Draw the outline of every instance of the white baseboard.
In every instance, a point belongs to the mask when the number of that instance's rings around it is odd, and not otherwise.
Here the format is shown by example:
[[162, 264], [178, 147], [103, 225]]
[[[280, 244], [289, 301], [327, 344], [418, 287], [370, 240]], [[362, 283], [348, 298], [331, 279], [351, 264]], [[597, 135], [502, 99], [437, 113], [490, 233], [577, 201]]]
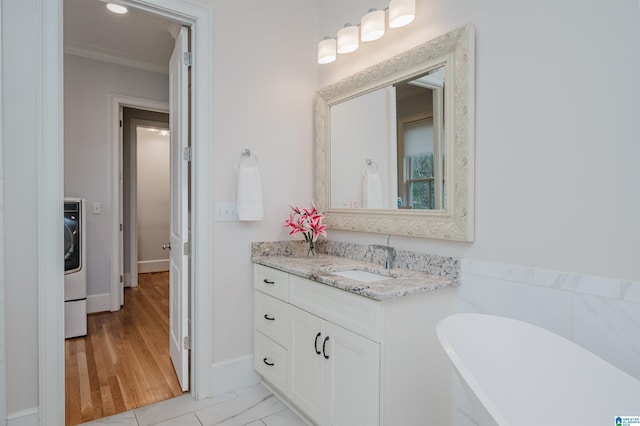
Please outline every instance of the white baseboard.
[[256, 372], [253, 367], [253, 355], [246, 356], [232, 359], [218, 363], [214, 363], [212, 367], [212, 379], [213, 395], [215, 396], [241, 388], [259, 383], [261, 378]]
[[27, 409], [11, 414], [7, 416], [7, 426], [39, 426], [39, 407], [33, 407], [28, 409]]
[[147, 273], [154, 272], [169, 271], [169, 259], [159, 259], [161, 260], [138, 261], [138, 273]]
[[110, 293], [103, 293], [105, 294], [89, 295], [87, 297], [87, 313], [92, 313], [110, 311]]

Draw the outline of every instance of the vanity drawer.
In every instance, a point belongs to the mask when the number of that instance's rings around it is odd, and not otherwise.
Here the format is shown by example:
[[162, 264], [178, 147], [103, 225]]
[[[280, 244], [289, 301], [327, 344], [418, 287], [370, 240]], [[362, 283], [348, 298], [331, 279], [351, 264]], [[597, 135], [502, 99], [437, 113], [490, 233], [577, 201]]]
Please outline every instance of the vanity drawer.
[[288, 296], [288, 280], [289, 274], [281, 271], [258, 264], [254, 264], [254, 288], [265, 293], [287, 302]]
[[353, 332], [376, 342], [380, 342], [381, 336], [381, 303], [377, 301], [300, 277], [291, 275], [289, 279], [289, 303]]
[[287, 350], [259, 332], [255, 330], [254, 335], [254, 369], [268, 382], [282, 392], [286, 394], [287, 388]]
[[287, 303], [258, 291], [255, 291], [254, 308], [255, 328], [262, 333], [282, 346], [286, 348], [287, 328]]

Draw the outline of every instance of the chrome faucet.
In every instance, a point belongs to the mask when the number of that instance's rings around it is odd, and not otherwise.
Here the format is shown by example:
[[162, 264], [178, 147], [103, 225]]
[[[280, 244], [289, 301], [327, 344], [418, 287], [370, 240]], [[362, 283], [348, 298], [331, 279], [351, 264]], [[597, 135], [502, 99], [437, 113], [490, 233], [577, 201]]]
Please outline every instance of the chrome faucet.
[[393, 258], [395, 253], [395, 249], [389, 245], [390, 235], [390, 233], [387, 238], [387, 244], [385, 245], [373, 245], [370, 247], [377, 249], [382, 249], [386, 251], [386, 258], [385, 263], [384, 265], [385, 269], [392, 269], [393, 267]]

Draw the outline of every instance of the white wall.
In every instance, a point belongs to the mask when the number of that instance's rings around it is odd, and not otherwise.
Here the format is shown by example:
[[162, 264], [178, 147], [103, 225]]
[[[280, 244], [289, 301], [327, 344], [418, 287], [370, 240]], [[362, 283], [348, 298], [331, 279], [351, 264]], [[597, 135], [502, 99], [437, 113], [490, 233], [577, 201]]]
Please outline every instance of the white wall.
[[[2, 422], [6, 417], [6, 389], [3, 385], [6, 381], [6, 360], [5, 327], [2, 326], [5, 315], [5, 266], [4, 262], [5, 256], [4, 210], [4, 167], [3, 142], [4, 136], [3, 127], [3, 89], [0, 85], [0, 425], [4, 426]], [[3, 75], [2, 68], [3, 61], [2, 54], [0, 51], [0, 79]], [[0, 7], [0, 22], [2, 22], [1, 5]], [[0, 46], [3, 38], [3, 36], [0, 32]]]
[[[638, 219], [640, 170], [635, 164], [640, 157], [638, 106], [640, 95], [640, 7], [635, 0], [612, 0], [513, 2], [506, 0], [479, 2], [468, 0], [417, 0], [417, 20], [406, 28], [391, 31], [383, 38], [320, 69], [320, 86], [330, 84], [390, 56], [469, 22], [476, 27], [476, 238], [474, 243], [459, 243], [392, 236], [391, 245], [402, 248], [462, 258], [461, 286], [456, 291], [454, 312], [480, 312], [524, 320], [565, 336], [639, 379], [640, 334], [638, 312], [640, 281], [640, 223]], [[337, 0], [322, 1], [320, 34], [333, 34], [347, 20], [357, 21], [367, 7], [376, 6], [373, 1], [355, 0], [345, 5]], [[454, 425], [461, 426], [476, 425], [462, 389], [454, 389]], [[357, 242], [386, 242], [383, 235], [329, 230], [330, 239]]]
[[[111, 203], [111, 171], [110, 167], [111, 145], [111, 131], [109, 94], [115, 94], [168, 102], [168, 75], [146, 71], [70, 55], [65, 55], [64, 75], [65, 83], [65, 194], [69, 196], [81, 196], [87, 199], [87, 288], [88, 296], [110, 293], [110, 245], [109, 234]], [[98, 215], [92, 213], [94, 202], [100, 203], [102, 213]]]
[[[339, 56], [333, 64], [320, 66], [319, 86], [325, 86], [390, 56], [467, 23], [476, 27], [476, 238], [474, 243], [455, 243], [432, 240], [392, 237], [391, 244], [403, 248], [473, 259], [479, 259], [601, 276], [640, 280], [640, 233], [638, 185], [640, 170], [636, 163], [640, 156], [638, 109], [640, 94], [640, 43], [639, 6], [636, 0], [539, 1], [532, 2], [453, 0], [416, 0], [417, 19], [407, 27], [391, 30], [380, 40], [364, 45], [352, 54]], [[321, 2], [319, 37], [326, 34], [334, 35], [345, 21], [357, 22], [369, 7], [384, 7], [387, 1], [357, 0], [350, 1], [326, 0]], [[385, 235], [330, 231], [330, 239], [358, 242], [385, 242]]]
[[[38, 98], [38, 70], [35, 65], [41, 33], [38, 21], [29, 18], [38, 14], [38, 1], [28, 0], [19, 2], [2, 2], [2, 43], [3, 114], [2, 145], [4, 206], [4, 238], [2, 262], [4, 266], [4, 323], [6, 350], [6, 410], [9, 415], [38, 405], [38, 349], [37, 232], [36, 225], [37, 219], [37, 128], [34, 115]], [[7, 41], [15, 38], [15, 34], [21, 34], [20, 43], [11, 44]]]
[[253, 306], [252, 273], [250, 258], [251, 242], [287, 239], [289, 234], [281, 227], [289, 213], [288, 203], [309, 204], [313, 197], [313, 107], [318, 71], [316, 60], [318, 7], [316, 1], [280, 0], [274, 1], [252, 0], [236, 1], [214, 1], [214, 93], [213, 142], [214, 166], [213, 202], [236, 202], [236, 166], [243, 148], [250, 148], [257, 156], [263, 187], [265, 216], [261, 222], [214, 222], [213, 286], [213, 360], [215, 365], [237, 358], [249, 356], [252, 352]]
[[169, 185], [170, 163], [170, 139], [168, 134], [162, 135], [158, 132], [152, 133], [145, 127], [138, 126], [137, 131], [137, 211], [138, 257], [140, 272], [160, 270], [168, 270], [169, 251], [161, 248], [162, 244], [169, 243], [170, 224], [170, 189]]

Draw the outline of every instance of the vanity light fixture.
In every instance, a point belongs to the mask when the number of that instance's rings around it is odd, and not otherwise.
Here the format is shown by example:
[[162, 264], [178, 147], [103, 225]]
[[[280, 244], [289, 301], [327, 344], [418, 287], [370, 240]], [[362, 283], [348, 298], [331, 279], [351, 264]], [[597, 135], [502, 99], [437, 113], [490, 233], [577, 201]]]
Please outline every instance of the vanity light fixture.
[[413, 21], [415, 17], [415, 0], [391, 0], [389, 7], [389, 28], [398, 28], [407, 25]]
[[410, 24], [415, 18], [415, 0], [391, 0], [388, 7], [383, 10], [370, 9], [363, 17], [359, 25], [345, 24], [344, 28], [338, 31], [336, 38], [325, 37], [318, 45], [318, 64], [327, 64], [335, 61], [337, 54], [344, 54], [352, 52], [359, 48], [359, 41], [368, 42], [380, 39], [385, 33], [385, 16], [388, 12], [388, 28], [398, 28]]
[[343, 28], [338, 31], [337, 36], [337, 53], [344, 54], [352, 52], [358, 49], [359, 45], [359, 41], [360, 35], [358, 26], [346, 23]]
[[385, 11], [373, 8], [362, 18], [361, 25], [361, 40], [364, 42], [368, 42], [376, 40], [382, 37], [385, 31]]
[[126, 14], [129, 10], [124, 6], [118, 4], [112, 3], [108, 3], [106, 6], [108, 10], [109, 10], [114, 13], [119, 14]]
[[318, 47], [318, 64], [327, 64], [336, 61], [336, 39], [326, 36], [323, 40], [319, 42]]

